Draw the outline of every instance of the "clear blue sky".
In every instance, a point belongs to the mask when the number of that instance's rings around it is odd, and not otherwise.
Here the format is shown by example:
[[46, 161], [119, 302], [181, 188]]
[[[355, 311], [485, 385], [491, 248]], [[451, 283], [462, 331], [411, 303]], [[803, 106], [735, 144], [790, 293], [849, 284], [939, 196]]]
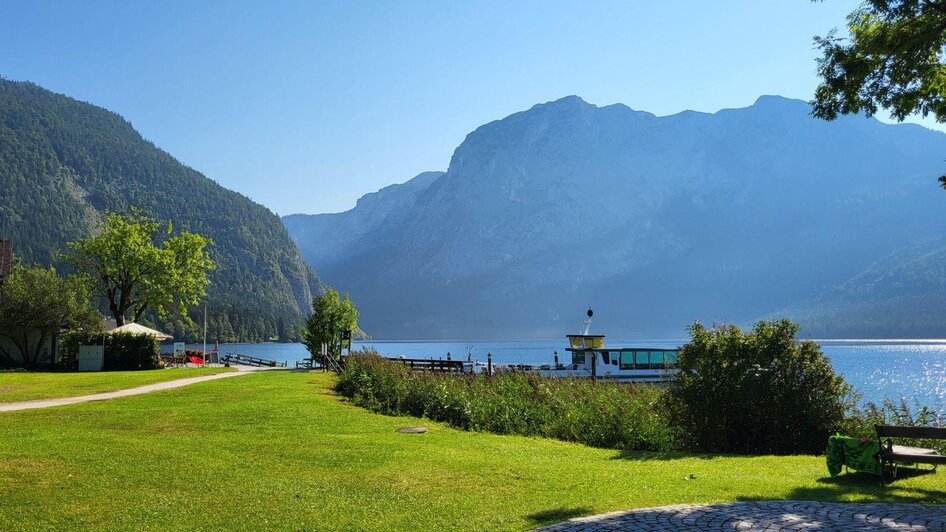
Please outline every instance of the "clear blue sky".
[[750, 105], [761, 93], [809, 99], [816, 83], [812, 36], [840, 26], [857, 1], [840, 0], [812, 3], [805, 0], [563, 2], [536, 1], [338, 2], [84, 2], [0, 0], [0, 77], [29, 81], [121, 113], [147, 138], [205, 175], [266, 205], [280, 214], [348, 210], [360, 195], [428, 170], [445, 170], [455, 147], [478, 125], [572, 93], [600, 106], [617, 102], [664, 116], [687, 109], [706, 111]]

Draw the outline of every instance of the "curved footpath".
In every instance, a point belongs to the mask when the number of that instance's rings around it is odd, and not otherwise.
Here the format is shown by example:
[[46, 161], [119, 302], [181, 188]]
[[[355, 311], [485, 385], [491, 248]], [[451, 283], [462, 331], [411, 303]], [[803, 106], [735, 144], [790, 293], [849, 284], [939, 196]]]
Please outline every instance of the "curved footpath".
[[544, 531], [615, 531], [619, 530], [640, 531], [689, 530], [711, 531], [726, 530], [776, 531], [789, 530], [829, 530], [833, 531], [896, 530], [946, 530], [946, 505], [905, 504], [897, 503], [834, 503], [799, 501], [761, 501], [717, 504], [687, 504], [630, 510], [573, 519], [538, 529]]
[[22, 410], [44, 408], [111, 399], [137, 395], [176, 388], [206, 381], [243, 375], [256, 371], [274, 369], [266, 368], [236, 366], [237, 371], [173, 380], [110, 392], [106, 392], [81, 396], [43, 399], [4, 403], [0, 403], [0, 412], [6, 412]]

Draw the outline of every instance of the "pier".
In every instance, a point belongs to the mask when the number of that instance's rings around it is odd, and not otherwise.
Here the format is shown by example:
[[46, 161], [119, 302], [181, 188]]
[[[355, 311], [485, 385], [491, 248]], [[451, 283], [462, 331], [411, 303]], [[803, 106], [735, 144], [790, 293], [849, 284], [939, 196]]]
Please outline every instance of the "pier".
[[225, 362], [234, 364], [257, 367], [287, 367], [287, 362], [281, 362], [235, 353], [228, 353], [222, 360]]
[[[458, 360], [425, 359], [403, 358], [388, 358], [390, 360], [401, 363], [409, 367], [412, 372], [460, 373], [472, 373], [472, 363]], [[469, 366], [469, 372], [465, 369]]]

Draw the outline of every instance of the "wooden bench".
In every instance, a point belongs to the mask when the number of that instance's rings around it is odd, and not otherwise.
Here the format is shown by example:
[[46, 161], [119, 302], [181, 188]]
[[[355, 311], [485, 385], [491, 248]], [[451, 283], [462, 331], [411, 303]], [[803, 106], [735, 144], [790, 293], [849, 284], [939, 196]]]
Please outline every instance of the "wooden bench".
[[896, 467], [897, 463], [916, 464], [932, 464], [935, 471], [937, 465], [946, 463], [946, 457], [935, 450], [923, 448], [897, 445], [893, 444], [892, 438], [905, 439], [946, 440], [946, 428], [876, 425], [875, 428], [880, 446], [878, 456], [881, 466], [881, 482], [884, 482], [888, 465], [893, 466], [891, 479], [896, 478]]

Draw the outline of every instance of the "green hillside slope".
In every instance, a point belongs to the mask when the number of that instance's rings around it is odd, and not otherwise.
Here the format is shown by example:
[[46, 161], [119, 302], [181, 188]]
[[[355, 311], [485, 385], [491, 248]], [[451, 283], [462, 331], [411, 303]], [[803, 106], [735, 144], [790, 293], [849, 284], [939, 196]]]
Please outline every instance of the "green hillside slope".
[[[319, 283], [314, 273], [306, 266], [277, 216], [266, 208], [215, 183], [142, 138], [127, 121], [115, 113], [46, 90], [33, 84], [0, 79], [0, 191], [0, 237], [14, 240], [15, 254], [27, 263], [54, 264], [65, 243], [90, 233], [98, 216], [106, 210], [125, 210], [135, 205], [158, 219], [172, 220], [175, 226], [204, 234], [215, 241], [210, 253], [217, 264], [209, 291], [210, 339], [252, 341], [294, 338]], [[180, 338], [197, 339], [198, 328], [178, 316], [161, 325]], [[192, 309], [192, 319], [202, 321], [203, 309]]]

